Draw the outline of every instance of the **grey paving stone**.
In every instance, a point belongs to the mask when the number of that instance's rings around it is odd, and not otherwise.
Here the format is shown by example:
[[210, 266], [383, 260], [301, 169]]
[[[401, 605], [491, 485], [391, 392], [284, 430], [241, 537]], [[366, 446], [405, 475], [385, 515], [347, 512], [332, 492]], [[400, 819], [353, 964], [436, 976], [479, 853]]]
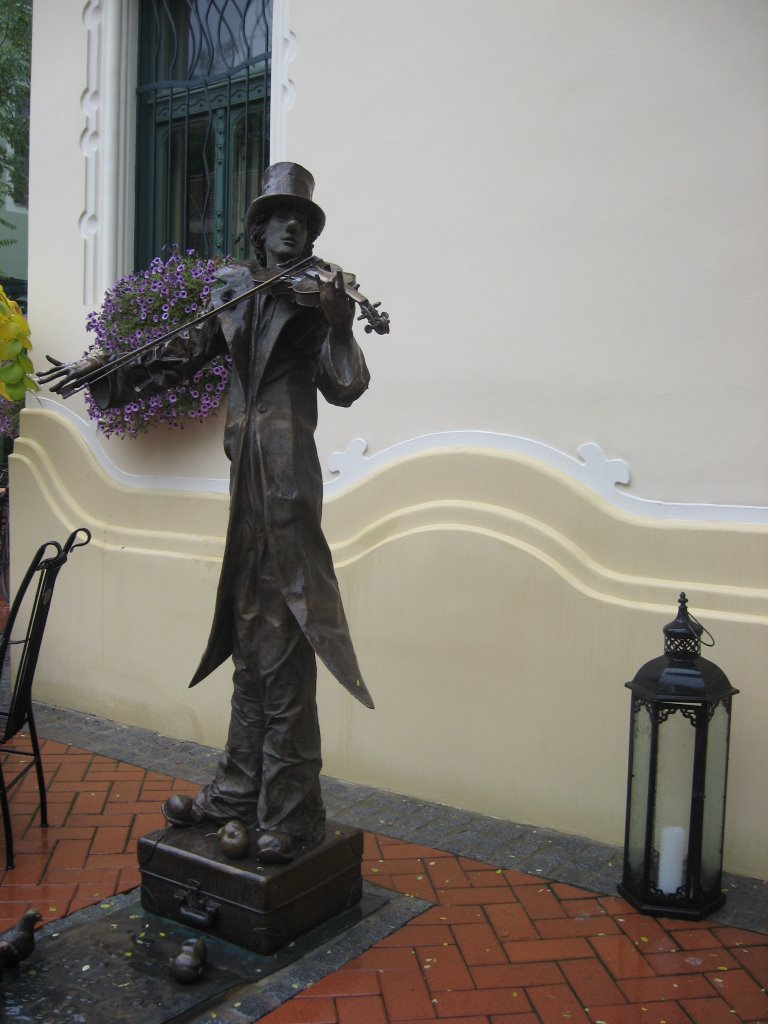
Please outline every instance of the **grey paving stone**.
[[[113, 898], [46, 925], [38, 931], [35, 954], [19, 970], [5, 974], [0, 1013], [2, 1020], [59, 1022], [63, 1024], [88, 1024], [110, 1020], [163, 1021], [239, 1024], [255, 1020], [360, 954], [425, 910], [430, 904], [364, 883], [363, 903], [345, 913], [345, 929], [337, 923], [327, 922], [269, 957], [247, 952], [210, 935], [206, 936], [209, 970], [195, 989], [174, 984], [165, 970], [169, 952], [179, 951], [181, 940], [191, 932], [183, 925], [158, 918], [142, 909], [136, 891]], [[87, 985], [74, 982], [87, 971]]]

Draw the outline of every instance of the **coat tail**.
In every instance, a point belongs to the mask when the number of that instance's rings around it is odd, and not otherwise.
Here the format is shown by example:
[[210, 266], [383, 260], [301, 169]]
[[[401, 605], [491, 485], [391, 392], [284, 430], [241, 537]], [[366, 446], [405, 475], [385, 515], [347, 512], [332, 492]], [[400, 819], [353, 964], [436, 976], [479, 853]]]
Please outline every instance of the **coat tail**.
[[372, 698], [363, 680], [359, 677], [352, 682], [337, 676], [338, 681], [351, 695], [367, 708], [374, 709], [375, 706]]

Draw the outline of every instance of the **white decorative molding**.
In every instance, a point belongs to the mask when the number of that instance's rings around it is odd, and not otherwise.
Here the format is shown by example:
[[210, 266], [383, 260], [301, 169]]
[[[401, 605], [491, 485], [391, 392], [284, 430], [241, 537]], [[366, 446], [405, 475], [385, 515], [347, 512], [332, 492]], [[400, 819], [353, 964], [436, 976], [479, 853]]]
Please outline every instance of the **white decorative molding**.
[[270, 102], [270, 147], [269, 162], [274, 163], [285, 159], [287, 150], [287, 124], [288, 114], [295, 102], [295, 86], [288, 73], [288, 66], [294, 58], [296, 50], [296, 35], [290, 30], [289, 7], [289, 0], [274, 0], [273, 7], [271, 61]]
[[334, 453], [329, 460], [329, 469], [336, 476], [324, 486], [325, 497], [334, 496], [356, 484], [369, 474], [398, 461], [432, 452], [472, 448], [509, 452], [533, 459], [567, 475], [603, 498], [613, 506], [628, 514], [666, 520], [725, 522], [768, 525], [768, 507], [667, 502], [639, 497], [618, 489], [629, 484], [631, 476], [628, 463], [621, 459], [608, 459], [596, 442], [586, 442], [578, 447], [576, 458], [547, 444], [519, 436], [481, 431], [455, 431], [422, 435], [369, 455], [367, 442], [359, 438], [353, 440], [344, 452]]
[[100, 87], [103, 26], [102, 22], [104, 10], [102, 0], [89, 0], [84, 9], [82, 19], [87, 34], [86, 87], [81, 96], [81, 106], [85, 119], [85, 126], [80, 137], [80, 147], [85, 163], [85, 207], [79, 219], [79, 231], [84, 243], [84, 303], [93, 304], [97, 291], [96, 278], [98, 261], [99, 193], [99, 166], [98, 155], [100, 147], [101, 99]]
[[[597, 442], [586, 442], [579, 446], [575, 457], [542, 442], [518, 436], [484, 431], [452, 431], [418, 436], [369, 455], [367, 442], [360, 438], [353, 439], [344, 452], [336, 452], [328, 459], [328, 467], [333, 477], [324, 483], [324, 498], [332, 498], [363, 481], [370, 474], [402, 460], [426, 454], [471, 449], [512, 453], [529, 458], [567, 475], [623, 512], [663, 520], [742, 523], [753, 525], [768, 525], [768, 507], [666, 502], [636, 496], [619, 489], [630, 484], [631, 475], [628, 463], [622, 459], [608, 459]], [[45, 410], [62, 416], [76, 428], [106, 473], [119, 482], [138, 488], [224, 493], [229, 489], [229, 478], [131, 474], [123, 470], [110, 459], [100, 443], [95, 423], [85, 420], [70, 408], [43, 396], [33, 400]]]
[[103, 144], [102, 196], [103, 228], [102, 256], [98, 297], [118, 279], [133, 269], [134, 249], [136, 141], [136, 100], [139, 6], [138, 0], [111, 0], [107, 3], [104, 35], [105, 57], [103, 88], [105, 118], [102, 128]]
[[86, 86], [80, 99], [86, 124], [80, 137], [80, 146], [85, 163], [85, 205], [79, 219], [79, 230], [84, 246], [84, 283], [83, 300], [86, 305], [94, 304], [115, 280], [130, 269], [133, 243], [133, 205], [135, 150], [135, 100], [138, 4], [135, 0], [89, 0], [83, 10], [82, 21], [87, 34]]

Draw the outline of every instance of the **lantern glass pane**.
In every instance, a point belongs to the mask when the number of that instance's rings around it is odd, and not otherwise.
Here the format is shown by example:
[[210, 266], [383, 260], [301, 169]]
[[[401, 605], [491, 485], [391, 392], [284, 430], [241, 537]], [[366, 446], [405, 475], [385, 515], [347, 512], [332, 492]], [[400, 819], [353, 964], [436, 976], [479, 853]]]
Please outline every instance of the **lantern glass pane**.
[[632, 761], [631, 768], [626, 856], [627, 865], [636, 885], [644, 874], [645, 841], [648, 809], [652, 721], [650, 704], [635, 698], [633, 705], [632, 742]]
[[652, 884], [665, 895], [684, 895], [685, 877], [691, 808], [695, 739], [695, 710], [684, 706], [663, 705], [659, 710], [658, 752], [653, 846], [654, 850], [651, 877]]
[[701, 883], [704, 891], [709, 892], [720, 886], [726, 787], [730, 714], [725, 701], [715, 705], [709, 725], [707, 743], [705, 794], [703, 815]]

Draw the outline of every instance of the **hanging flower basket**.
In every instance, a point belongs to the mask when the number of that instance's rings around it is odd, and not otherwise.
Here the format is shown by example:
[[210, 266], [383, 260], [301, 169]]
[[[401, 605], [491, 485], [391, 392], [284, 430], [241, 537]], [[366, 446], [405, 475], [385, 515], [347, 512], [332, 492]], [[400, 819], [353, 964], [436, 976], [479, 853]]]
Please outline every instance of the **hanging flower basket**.
[[[195, 317], [206, 308], [212, 285], [220, 268], [232, 262], [230, 257], [201, 258], [189, 249], [182, 255], [175, 245], [168, 258], [156, 257], [147, 269], [122, 278], [106, 294], [101, 308], [88, 316], [86, 329], [97, 336], [94, 347], [111, 356], [134, 350]], [[100, 431], [109, 436], [135, 437], [155, 425], [164, 424], [180, 428], [190, 419], [199, 421], [216, 414], [225, 397], [231, 361], [229, 357], [221, 356], [212, 361], [187, 381], [156, 396], [137, 399], [120, 408], [102, 410], [97, 407], [89, 392], [85, 393], [88, 412]]]

